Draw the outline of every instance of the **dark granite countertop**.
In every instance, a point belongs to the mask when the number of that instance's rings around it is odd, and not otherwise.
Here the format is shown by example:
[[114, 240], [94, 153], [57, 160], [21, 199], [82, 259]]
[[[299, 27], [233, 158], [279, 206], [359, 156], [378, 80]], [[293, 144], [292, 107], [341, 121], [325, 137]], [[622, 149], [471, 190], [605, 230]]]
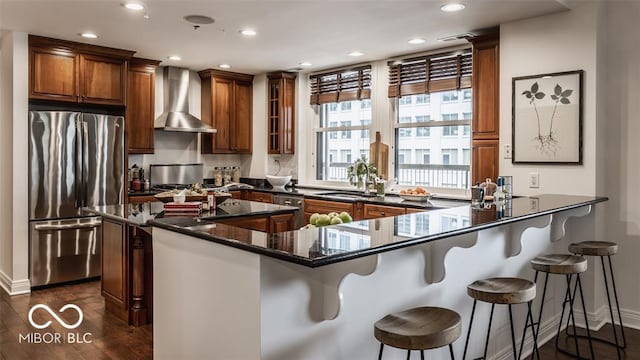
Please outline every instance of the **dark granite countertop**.
[[163, 203], [159, 202], [151, 202], [139, 204], [97, 206], [83, 209], [86, 212], [99, 215], [112, 220], [125, 222], [131, 225], [140, 226], [149, 226], [149, 221], [157, 219], [166, 219], [169, 223], [172, 221], [180, 221], [181, 224], [197, 224], [196, 220], [205, 220], [224, 219], [236, 217], [246, 217], [266, 215], [274, 215], [291, 212], [297, 210], [297, 208], [288, 206], [270, 204], [245, 200], [229, 199], [210, 211], [204, 211], [199, 214], [189, 215], [172, 215], [164, 213]]
[[360, 221], [344, 224], [272, 234], [268, 234], [249, 230], [231, 231], [228, 226], [215, 223], [215, 219], [182, 219], [160, 218], [150, 221], [151, 225], [233, 247], [310, 267], [317, 267], [401, 248], [515, 222], [607, 201], [606, 197], [557, 195], [542, 195], [535, 197], [519, 197], [505, 202], [504, 206], [497, 208], [495, 204], [480, 208], [467, 205], [434, 210], [400, 216]]

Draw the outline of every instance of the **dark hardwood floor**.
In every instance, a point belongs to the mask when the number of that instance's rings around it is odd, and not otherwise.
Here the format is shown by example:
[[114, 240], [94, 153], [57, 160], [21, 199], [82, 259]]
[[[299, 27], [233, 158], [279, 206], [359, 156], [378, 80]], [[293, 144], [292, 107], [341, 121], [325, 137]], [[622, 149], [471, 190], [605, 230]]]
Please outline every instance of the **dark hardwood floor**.
[[[152, 325], [135, 328], [104, 312], [104, 302], [100, 292], [99, 281], [35, 291], [32, 294], [10, 297], [0, 289], [0, 360], [76, 359], [80, 360], [107, 359], [152, 359]], [[80, 306], [84, 315], [84, 320], [78, 328], [71, 330], [66, 330], [50, 315], [43, 310], [34, 311], [34, 318], [39, 325], [52, 320], [51, 326], [38, 332], [63, 333], [91, 333], [91, 343], [40, 344], [19, 342], [19, 336], [37, 331], [29, 324], [28, 314], [31, 307], [36, 304], [47, 304], [68, 324], [77, 322], [77, 315], [71, 310], [61, 313], [57, 310], [70, 303]], [[622, 354], [624, 360], [640, 360], [640, 331], [626, 328], [627, 348]], [[562, 360], [573, 358], [556, 351], [553, 339], [541, 348], [541, 360]], [[594, 341], [594, 348], [597, 359], [606, 360], [616, 359], [615, 347]], [[596, 334], [602, 337], [612, 339], [611, 325], [606, 325]], [[560, 343], [563, 348], [573, 350], [575, 345], [562, 334]], [[580, 340], [581, 355], [588, 355], [588, 345], [586, 341]]]
[[[100, 281], [84, 283], [34, 291], [30, 294], [10, 297], [0, 288], [0, 360], [77, 359], [152, 359], [152, 326], [148, 325], [138, 328], [132, 327], [104, 311], [104, 301], [100, 293]], [[51, 320], [51, 326], [42, 330], [36, 330], [29, 324], [28, 313], [34, 304], [46, 304], [68, 324], [74, 324], [78, 319], [77, 313], [70, 309], [60, 314], [59, 309], [66, 304], [75, 304], [83, 310], [84, 320], [78, 328], [71, 330], [64, 329], [52, 316], [42, 309], [35, 311], [33, 317], [39, 325]], [[35, 332], [44, 333], [59, 333], [66, 338], [64, 343], [27, 343], [19, 341], [19, 336]], [[91, 333], [91, 343], [68, 343], [68, 333], [80, 334]]]

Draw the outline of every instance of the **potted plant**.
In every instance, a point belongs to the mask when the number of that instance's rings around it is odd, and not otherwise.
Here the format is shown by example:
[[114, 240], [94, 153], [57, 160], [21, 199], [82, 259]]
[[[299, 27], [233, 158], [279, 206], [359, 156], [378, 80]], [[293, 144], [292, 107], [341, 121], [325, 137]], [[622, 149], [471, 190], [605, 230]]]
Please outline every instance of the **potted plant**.
[[347, 177], [350, 184], [355, 186], [359, 189], [365, 190], [365, 179], [368, 184], [372, 183], [377, 176], [377, 170], [374, 165], [368, 162], [366, 157], [367, 156], [363, 155], [355, 161], [353, 165], [349, 166], [347, 169]]

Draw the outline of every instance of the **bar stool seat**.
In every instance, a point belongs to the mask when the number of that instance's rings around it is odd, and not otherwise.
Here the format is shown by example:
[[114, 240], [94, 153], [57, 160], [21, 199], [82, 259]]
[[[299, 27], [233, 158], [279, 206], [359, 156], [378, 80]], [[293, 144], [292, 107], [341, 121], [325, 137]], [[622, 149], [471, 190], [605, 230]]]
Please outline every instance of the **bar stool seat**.
[[[519, 359], [522, 352], [522, 347], [518, 353], [516, 346], [512, 308], [512, 305], [516, 304], [527, 303], [528, 308], [523, 337], [523, 343], [526, 336], [526, 330], [529, 326], [533, 328], [533, 317], [531, 309], [532, 302], [536, 296], [536, 287], [535, 283], [527, 279], [507, 277], [496, 277], [475, 281], [467, 286], [467, 292], [470, 297], [474, 299], [468, 331], [463, 354], [463, 359], [466, 359], [467, 351], [472, 328], [477, 301], [491, 303], [491, 309], [488, 328], [485, 343], [484, 353], [481, 359], [487, 359], [487, 352], [494, 310], [496, 304], [508, 305], [510, 324], [512, 345], [514, 358]], [[538, 359], [540, 358], [537, 352], [537, 332], [532, 331], [533, 335], [534, 348]]]
[[485, 302], [497, 304], [515, 304], [524, 303], [533, 300], [536, 295], [536, 287], [533, 282], [525, 279], [517, 278], [491, 278], [489, 279], [479, 280], [467, 286], [467, 292], [470, 297]]
[[530, 263], [534, 270], [547, 273], [558, 274], [576, 274], [584, 272], [587, 270], [587, 259], [581, 256], [565, 254], [549, 254], [536, 257]]
[[568, 248], [570, 252], [576, 254], [580, 255], [593, 256], [608, 256], [617, 254], [618, 250], [618, 244], [613, 242], [595, 241], [584, 241], [586, 242], [575, 243], [571, 243]]
[[387, 315], [374, 324], [374, 337], [381, 342], [379, 357], [381, 359], [383, 346], [388, 345], [397, 348], [410, 350], [427, 350], [449, 345], [452, 357], [453, 355], [451, 344], [461, 335], [461, 316], [456, 312], [442, 307], [419, 307]]

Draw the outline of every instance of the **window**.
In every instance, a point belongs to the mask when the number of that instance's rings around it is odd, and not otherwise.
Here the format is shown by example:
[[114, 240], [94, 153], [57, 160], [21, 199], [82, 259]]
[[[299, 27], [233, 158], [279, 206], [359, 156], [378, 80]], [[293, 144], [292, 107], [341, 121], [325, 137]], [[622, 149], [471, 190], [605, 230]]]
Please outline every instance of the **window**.
[[336, 112], [338, 107], [338, 103], [331, 103], [329, 106], [329, 111], [334, 112]]
[[398, 152], [398, 163], [401, 164], [405, 164], [409, 162], [410, 161], [411, 153], [411, 149], [400, 149]]
[[442, 164], [445, 165], [453, 165], [457, 164], [458, 150], [459, 149], [442, 149]]
[[447, 121], [458, 120], [458, 114], [456, 113], [443, 113], [442, 115], [442, 119], [443, 121]]
[[404, 96], [399, 99], [399, 105], [411, 105], [412, 103], [412, 97], [410, 96]]
[[[453, 102], [458, 101], [459, 96], [458, 93], [460, 92], [456, 91], [448, 91], [442, 93], [442, 101], [445, 102]], [[471, 91], [469, 90], [468, 90], [469, 92]]]
[[416, 95], [416, 104], [429, 104], [430, 102], [430, 95], [428, 94], [419, 94], [421, 95]]
[[352, 161], [352, 157], [351, 150], [347, 149], [345, 150], [340, 150], [340, 157], [342, 162], [351, 163]]
[[426, 164], [430, 164], [430, 149], [417, 149], [416, 152], [416, 157], [417, 163]]
[[360, 101], [360, 108], [363, 109], [370, 109], [371, 107], [371, 100], [367, 99]]
[[[364, 129], [360, 131], [360, 137], [363, 138], [369, 139], [370, 134], [369, 129]], [[359, 121], [362, 126], [368, 126], [371, 124], [371, 120], [369, 119], [363, 119]]]
[[464, 125], [463, 128], [463, 136], [470, 136], [471, 132], [471, 126], [469, 125]]
[[340, 103], [341, 111], [350, 111], [351, 109], [351, 102], [342, 102]]
[[319, 105], [319, 126], [315, 129], [316, 143], [316, 152], [315, 175], [317, 181], [347, 182], [347, 168], [363, 150], [368, 155], [370, 140], [369, 136], [371, 117], [371, 107], [361, 107], [361, 100], [350, 101], [350, 111], [331, 111], [332, 108], [342, 107], [341, 103], [328, 103]]
[[416, 223], [416, 228], [415, 232], [417, 236], [424, 235], [428, 235], [429, 233], [429, 216], [425, 214], [417, 214], [415, 215]]
[[464, 101], [468, 101], [472, 100], [472, 94], [471, 90], [464, 90], [463, 93], [463, 99]]
[[[469, 187], [471, 174], [470, 163], [464, 162], [465, 150], [470, 153], [471, 145], [470, 136], [459, 136], [461, 131], [470, 131], [471, 119], [459, 119], [471, 113], [472, 106], [471, 102], [443, 102], [443, 94], [447, 93], [449, 99], [462, 97], [462, 94], [452, 95], [452, 91], [430, 93], [431, 106], [419, 105], [417, 99], [420, 94], [410, 96], [416, 98], [412, 104], [397, 108], [396, 112], [397, 120], [396, 125], [397, 141], [396, 145], [397, 161], [395, 165], [395, 175], [400, 185], [442, 187], [460, 189], [465, 189]], [[408, 151], [415, 151], [413, 159]], [[426, 122], [431, 126], [424, 126]]]
[[457, 136], [458, 134], [458, 126], [444, 126], [443, 129], [442, 135], [445, 136]]
[[472, 116], [471, 112], [463, 112], [463, 119], [468, 120], [469, 120], [473, 117]]
[[471, 150], [469, 149], [463, 149], [462, 152], [463, 157], [462, 164], [466, 165], [470, 165], [471, 163]]
[[369, 149], [362, 149], [360, 150], [360, 154], [359, 158], [365, 157], [363, 158], [369, 159]]
[[410, 236], [411, 234], [411, 219], [412, 218], [403, 216], [404, 217], [397, 217], [394, 219], [396, 223], [397, 229], [396, 233], [397, 235], [401, 235]]

